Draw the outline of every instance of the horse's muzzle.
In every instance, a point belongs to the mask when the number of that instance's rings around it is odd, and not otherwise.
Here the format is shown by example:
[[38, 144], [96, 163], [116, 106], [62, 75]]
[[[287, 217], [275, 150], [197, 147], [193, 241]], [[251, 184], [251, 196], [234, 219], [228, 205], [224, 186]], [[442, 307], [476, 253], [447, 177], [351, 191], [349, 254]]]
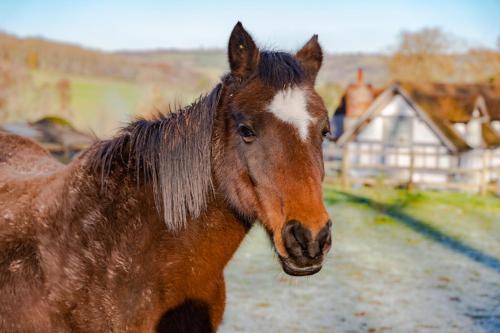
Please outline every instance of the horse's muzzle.
[[303, 276], [315, 274], [321, 270], [324, 257], [328, 252], [331, 247], [331, 220], [329, 220], [313, 239], [311, 231], [298, 221], [290, 220], [283, 230], [282, 236], [285, 247], [288, 253], [288, 257], [280, 257], [281, 264], [285, 273], [295, 276]]

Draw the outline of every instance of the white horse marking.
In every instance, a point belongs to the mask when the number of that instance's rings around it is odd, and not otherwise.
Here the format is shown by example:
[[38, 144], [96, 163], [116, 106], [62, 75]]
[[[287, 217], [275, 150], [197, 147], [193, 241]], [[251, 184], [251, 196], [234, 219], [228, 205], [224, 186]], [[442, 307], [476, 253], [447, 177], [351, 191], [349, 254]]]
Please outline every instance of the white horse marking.
[[294, 126], [298, 130], [299, 136], [305, 142], [308, 138], [309, 126], [313, 119], [307, 109], [307, 93], [304, 89], [297, 87], [289, 88], [280, 91], [275, 95], [268, 108], [268, 111], [275, 115], [279, 119]]

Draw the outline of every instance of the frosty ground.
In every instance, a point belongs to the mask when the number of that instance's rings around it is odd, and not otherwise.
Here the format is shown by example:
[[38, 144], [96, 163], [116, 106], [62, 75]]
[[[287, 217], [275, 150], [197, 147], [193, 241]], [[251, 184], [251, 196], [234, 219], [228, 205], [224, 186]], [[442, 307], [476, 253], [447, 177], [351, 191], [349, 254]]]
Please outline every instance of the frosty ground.
[[500, 199], [458, 193], [416, 192], [411, 193], [380, 188], [364, 189], [345, 192], [335, 188], [325, 188], [325, 199], [334, 222], [334, 235], [333, 250], [320, 273], [311, 277], [301, 278], [288, 277], [282, 272], [262, 228], [253, 228], [225, 272], [228, 297], [225, 316], [220, 332], [352, 332], [500, 332]]

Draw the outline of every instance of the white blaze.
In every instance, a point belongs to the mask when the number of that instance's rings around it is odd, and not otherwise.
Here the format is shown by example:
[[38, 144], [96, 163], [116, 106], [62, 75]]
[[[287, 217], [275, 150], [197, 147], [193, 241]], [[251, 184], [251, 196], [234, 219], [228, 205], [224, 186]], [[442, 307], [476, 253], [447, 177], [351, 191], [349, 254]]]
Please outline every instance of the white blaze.
[[307, 94], [305, 90], [298, 87], [291, 88], [288, 88], [280, 91], [275, 95], [268, 108], [269, 112], [273, 114], [279, 119], [295, 127], [298, 131], [299, 137], [304, 141], [308, 139], [309, 126], [312, 120], [312, 118], [307, 109]]

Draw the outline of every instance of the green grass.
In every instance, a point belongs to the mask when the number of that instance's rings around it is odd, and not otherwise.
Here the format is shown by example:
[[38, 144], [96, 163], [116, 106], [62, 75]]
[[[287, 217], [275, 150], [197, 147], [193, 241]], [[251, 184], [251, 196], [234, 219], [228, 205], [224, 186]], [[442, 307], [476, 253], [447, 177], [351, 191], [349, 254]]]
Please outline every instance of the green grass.
[[[403, 214], [417, 220], [447, 236], [500, 257], [500, 249], [496, 245], [500, 243], [500, 199], [492, 196], [481, 196], [473, 194], [455, 192], [421, 191], [408, 191], [380, 187], [351, 190], [345, 192], [335, 187], [326, 186], [324, 191], [326, 203], [334, 207], [346, 207], [371, 212], [365, 223], [375, 226], [392, 226], [399, 229], [406, 228], [403, 223], [398, 223], [393, 214]], [[360, 200], [353, 200], [353, 198], [363, 198]]]
[[[420, 204], [424, 205], [431, 204], [443, 204], [462, 208], [460, 209], [475, 211], [484, 209], [490, 211], [500, 212], [500, 199], [494, 196], [480, 196], [472, 193], [439, 191], [410, 191], [399, 189], [395, 189], [387, 187], [365, 187], [359, 189], [346, 191], [349, 193], [353, 193], [365, 196], [374, 199], [388, 205], [394, 205], [402, 207], [413, 206]], [[333, 203], [344, 200], [346, 196], [342, 195], [343, 190], [335, 186], [326, 185], [324, 190], [325, 196], [325, 201]]]
[[60, 113], [56, 85], [59, 80], [66, 79], [71, 82], [71, 103], [72, 123], [79, 129], [95, 132], [98, 136], [105, 137], [111, 135], [117, 128], [122, 126], [136, 115], [148, 114], [157, 111], [166, 109], [168, 105], [178, 107], [190, 104], [202, 94], [207, 93], [213, 85], [212, 81], [207, 77], [200, 78], [196, 84], [189, 85], [185, 82], [179, 82], [174, 84], [166, 82], [138, 82], [99, 77], [90, 77], [64, 74], [37, 70], [31, 72], [33, 83], [30, 91], [24, 91], [20, 99], [26, 101], [24, 109], [37, 109], [37, 100], [30, 97], [37, 90], [50, 92], [51, 101], [38, 117], [46, 115], [55, 115], [66, 117], [66, 115]]
[[76, 124], [85, 124], [96, 132], [105, 133], [109, 132], [117, 123], [125, 121], [138, 112], [139, 104], [141, 100], [142, 93], [137, 85], [131, 83], [106, 80], [82, 79], [72, 81], [72, 99], [71, 103], [75, 118]]
[[104, 134], [108, 133], [122, 122], [128, 119], [138, 112], [141, 102], [144, 98], [145, 92], [145, 88], [138, 85], [137, 83], [111, 79], [87, 77], [63, 74], [54, 72], [38, 71], [33, 71], [32, 76], [34, 84], [39, 87], [46, 85], [50, 85], [55, 91], [55, 85], [59, 79], [68, 79], [71, 83], [71, 108], [73, 117], [73, 121], [76, 127], [94, 131], [98, 134]]

